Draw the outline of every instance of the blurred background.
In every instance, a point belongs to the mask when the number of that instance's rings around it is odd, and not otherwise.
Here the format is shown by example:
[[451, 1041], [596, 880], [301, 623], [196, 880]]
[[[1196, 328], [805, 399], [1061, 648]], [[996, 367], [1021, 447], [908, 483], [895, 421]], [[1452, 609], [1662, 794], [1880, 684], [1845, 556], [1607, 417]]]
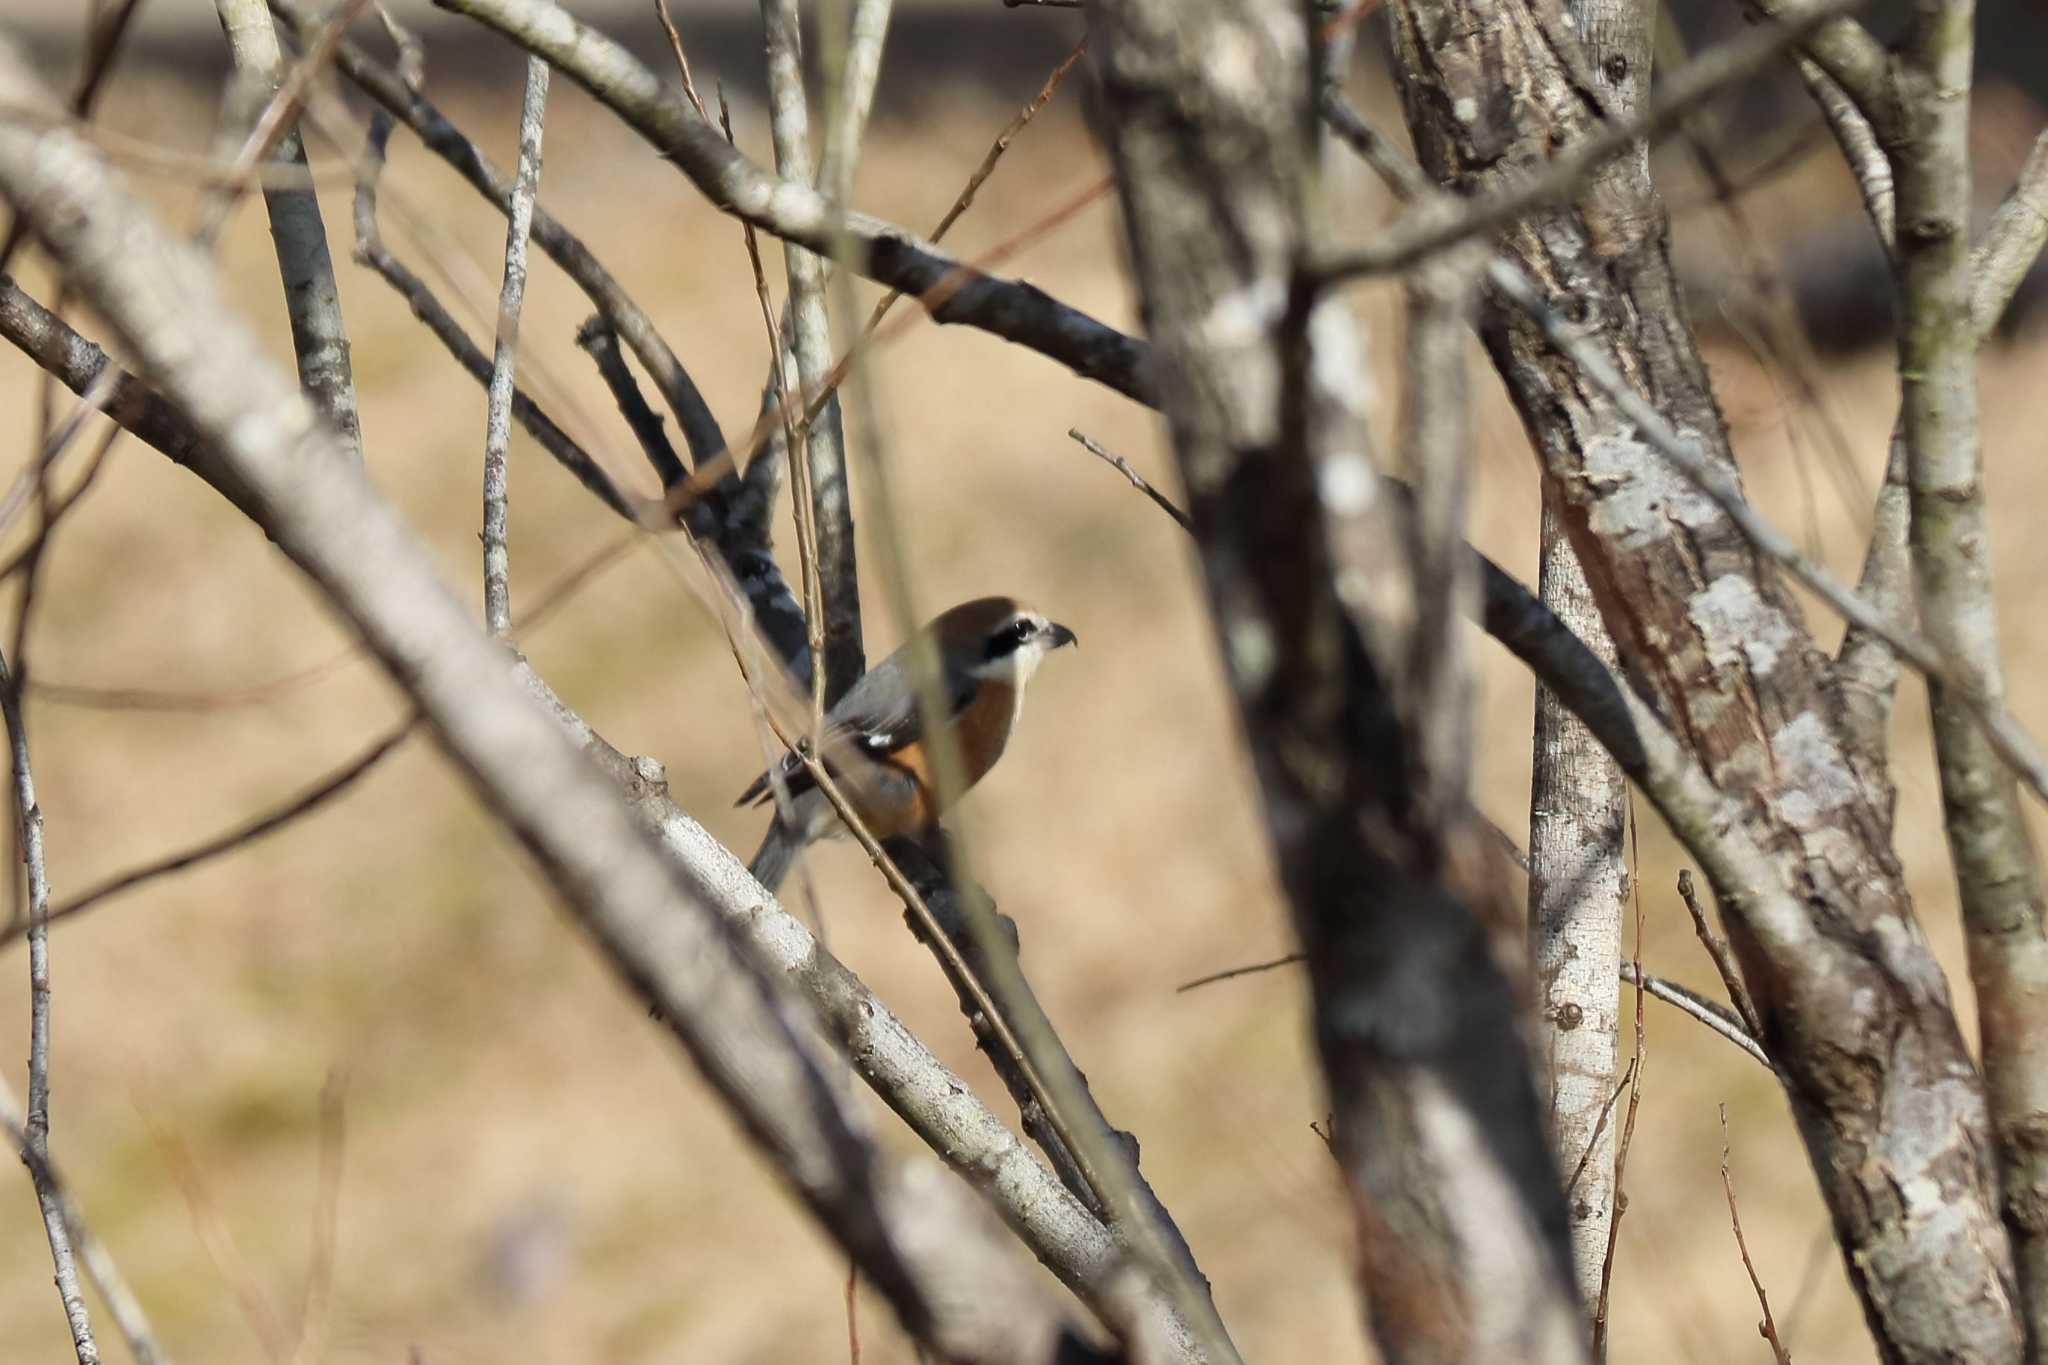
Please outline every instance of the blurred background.
[[[335, 805], [230, 858], [155, 884], [55, 930], [54, 1152], [178, 1358], [190, 1361], [815, 1361], [846, 1356], [845, 1265], [778, 1188], [678, 1053], [612, 979], [426, 741], [413, 739]], [[1022, 930], [1025, 967], [1112, 1120], [1138, 1135], [1147, 1173], [1185, 1231], [1249, 1360], [1367, 1359], [1346, 1213], [1323, 1142], [1300, 980], [1288, 969], [1177, 993], [1190, 978], [1285, 953], [1290, 943], [1184, 534], [1065, 433], [1079, 426], [1172, 492], [1172, 465], [1153, 414], [987, 335], [921, 322], [873, 357], [870, 425], [896, 460], [920, 611], [989, 591], [1026, 596], [1078, 631], [1084, 647], [1050, 662], [1007, 761], [961, 810], [982, 878]], [[394, 695], [263, 537], [194, 478], [127, 440], [47, 560], [29, 653], [31, 735], [56, 897], [233, 825], [318, 779], [399, 715]], [[1843, 575], [1854, 573], [1897, 393], [1882, 317], [1842, 323], [1813, 285], [1864, 230], [1846, 173], [1800, 106], [1722, 111], [1718, 149], [1749, 187], [1733, 227], [1682, 150], [1660, 162], [1712, 367], [1753, 497]], [[1768, 1360], [1719, 1181], [1725, 1102], [1745, 1233], [1787, 1343], [1802, 1362], [1873, 1359], [1781, 1095], [1761, 1067], [1654, 1001], [1613, 1293], [1614, 1359]], [[542, 674], [617, 746], [664, 760], [676, 799], [745, 855], [762, 823], [730, 803], [762, 764], [746, 698], [691, 565], [674, 545], [641, 545], [518, 640]], [[567, 81], [554, 82], [541, 195], [650, 308], [734, 439], [750, 425], [769, 357], [739, 229]], [[465, 594], [477, 600], [482, 398], [378, 279], [348, 262], [348, 177], [363, 107], [352, 99], [342, 144], [310, 136], [352, 338], [369, 465]], [[925, 230], [1081, 30], [1075, 15], [986, 4], [904, 11], [858, 181], [858, 207]], [[2048, 729], [2048, 633], [2030, 599], [2048, 564], [2029, 511], [2048, 495], [2033, 404], [2047, 350], [2022, 322], [1983, 364], [1984, 433], [2013, 700], [2023, 722]], [[1003, 1115], [1015, 1112], [974, 1051], [950, 992], [856, 848], [811, 856], [827, 942]], [[383, 186], [385, 236], [489, 346], [503, 221], [401, 130]], [[206, 150], [224, 64], [209, 3], [158, 0], [100, 107], [114, 145]], [[972, 259], [1108, 173], [1085, 125], [1085, 67], [1012, 148], [951, 241]], [[527, 294], [520, 377], [621, 480], [653, 484], [572, 336], [588, 306], [544, 261]], [[618, 532], [616, 520], [515, 434], [511, 525], [515, 613]], [[1475, 345], [1475, 541], [1519, 574], [1533, 576], [1537, 483], [1526, 441]], [[1920, 693], [1909, 684], [1898, 711], [1899, 852], [1973, 1035]], [[514, 148], [519, 64], [501, 43], [406, 4], [428, 38], [428, 93], [506, 166]], [[28, 1180], [0, 1177], [0, 1359], [55, 1359], [69, 1349]], [[1137, 327], [1113, 198], [1103, 196], [1005, 266], [1120, 327]], [[1506, 830], [1526, 831], [1531, 683], [1476, 632], [1479, 803]], [[766, 161], [756, 22], [744, 5], [676, 3], [700, 88], [729, 87], [743, 149]], [[1680, 864], [1651, 816], [1635, 841], [1647, 969], [1719, 994], [1672, 886]], [[291, 361], [264, 214], [245, 202], [218, 250], [231, 290], [284, 366]], [[1988, 203], [2040, 121], [2034, 94], [2001, 82], [1979, 97]], [[76, 5], [0, 0], [0, 28], [42, 51], [54, 84], [77, 62]], [[1381, 377], [1379, 427], [1391, 439], [1397, 415], [1398, 296], [1383, 285], [1355, 293]], [[38, 400], [36, 371], [0, 352], [8, 478], [30, 460]], [[20, 946], [0, 954], [0, 1062], [19, 1091], [28, 1008]], [[1823, 344], [1811, 403], [1758, 337], [1789, 306]], [[1331, 158], [1345, 231], [1361, 237], [1395, 212], [1360, 168]], [[651, 4], [576, 5], [669, 71]], [[862, 1293], [858, 1335], [867, 1361], [913, 1359], [885, 1308]], [[872, 655], [902, 638], [868, 539], [864, 593]], [[191, 178], [134, 172], [172, 223], [190, 219]], [[1382, 86], [1358, 91], [1383, 128], [1400, 123]], [[1847, 272], [1844, 299], [1883, 298], [1884, 281]], [[21, 282], [47, 301], [54, 283], [31, 254]], [[911, 1142], [863, 1093], [885, 1142]], [[1808, 612], [1830, 649], [1840, 624]]]

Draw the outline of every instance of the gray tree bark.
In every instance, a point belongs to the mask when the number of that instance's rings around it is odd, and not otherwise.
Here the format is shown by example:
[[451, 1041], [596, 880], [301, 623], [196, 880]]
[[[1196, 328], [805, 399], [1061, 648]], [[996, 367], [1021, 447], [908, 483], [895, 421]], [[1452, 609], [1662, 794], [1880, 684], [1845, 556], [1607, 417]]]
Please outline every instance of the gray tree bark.
[[[1865, 785], [1849, 755], [1849, 718], [1820, 656], [1774, 571], [1725, 516], [1640, 440], [1632, 424], [1513, 308], [1488, 307], [1482, 332], [1520, 410], [1621, 657], [1721, 790], [1740, 800], [1744, 828], [1772, 857], [1778, 885], [1764, 889], [1716, 880], [1716, 894], [1835, 1224], [1848, 1270], [1887, 1361], [2017, 1360], [2021, 1345], [2010, 1244], [2002, 1224], [1984, 1091], [1958, 1032], [1946, 986], [1918, 928], [1891, 846], [1890, 794]], [[1575, 37], [1547, 10], [1515, 0], [1397, 1], [1391, 12], [1404, 106], [1425, 167], [1455, 189], [1481, 191], [1533, 170], [1595, 128], [1610, 104]], [[1624, 163], [1564, 208], [1534, 214], [1504, 231], [1501, 246], [1545, 287], [1552, 308], [1585, 327], [1617, 367], [1719, 467], [1734, 474], [1733, 456], [1668, 265], [1665, 216], [1646, 175]], [[1797, 954], [1747, 916], [1760, 890], [1791, 892], [1815, 923]]]
[[[1445, 576], [1418, 586], [1409, 561], [1442, 564], [1442, 525], [1404, 523], [1369, 457], [1361, 342], [1341, 305], [1315, 302], [1302, 268], [1314, 243], [1314, 108], [1308, 8], [1274, 0], [1102, 0], [1087, 11], [1108, 114], [1105, 123], [1148, 324], [1158, 349], [1158, 388], [1186, 483], [1224, 660], [1259, 774], [1276, 859], [1310, 968], [1317, 1038], [1333, 1110], [1334, 1144], [1358, 1221], [1371, 1328], [1389, 1361], [1583, 1361], [1560, 1190], [1509, 988], [1491, 953], [1485, 922], [1503, 907], [1504, 881], [1476, 871], [1455, 755], [1459, 718], [1430, 711], [1442, 699], [1415, 695], [1455, 653], [1418, 636], [1449, 623], [1417, 620], [1421, 592], [1451, 598]], [[1455, 498], [1425, 487], [1416, 505], [1455, 508]]]

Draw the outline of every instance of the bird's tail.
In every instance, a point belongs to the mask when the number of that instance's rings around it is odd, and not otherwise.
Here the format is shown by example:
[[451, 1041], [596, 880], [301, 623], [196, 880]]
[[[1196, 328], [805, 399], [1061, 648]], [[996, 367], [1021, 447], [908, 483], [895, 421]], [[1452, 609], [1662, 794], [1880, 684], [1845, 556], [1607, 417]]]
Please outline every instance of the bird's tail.
[[778, 816], [772, 820], [760, 845], [749, 865], [749, 872], [771, 892], [777, 891], [802, 847], [801, 838]]

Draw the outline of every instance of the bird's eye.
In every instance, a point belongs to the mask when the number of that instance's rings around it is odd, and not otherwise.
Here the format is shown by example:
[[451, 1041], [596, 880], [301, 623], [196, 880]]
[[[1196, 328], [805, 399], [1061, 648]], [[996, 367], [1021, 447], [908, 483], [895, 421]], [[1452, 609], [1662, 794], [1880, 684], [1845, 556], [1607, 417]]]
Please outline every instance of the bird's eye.
[[1026, 642], [1032, 637], [1036, 630], [1036, 624], [1028, 618], [1020, 618], [1009, 625], [1004, 632], [1007, 637], [1019, 644]]

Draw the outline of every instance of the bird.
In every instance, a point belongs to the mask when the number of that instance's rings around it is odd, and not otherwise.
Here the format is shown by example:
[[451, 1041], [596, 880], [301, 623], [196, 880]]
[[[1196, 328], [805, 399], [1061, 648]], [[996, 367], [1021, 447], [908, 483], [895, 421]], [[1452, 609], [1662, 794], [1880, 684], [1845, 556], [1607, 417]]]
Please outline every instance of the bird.
[[[862, 675], [826, 713], [823, 742], [815, 750], [867, 830], [878, 840], [927, 834], [937, 827], [944, 804], [978, 782], [1002, 755], [1021, 712], [1024, 689], [1048, 653], [1079, 642], [1073, 631], [1005, 595], [964, 601], [935, 617], [913, 638]], [[812, 841], [848, 833], [801, 758], [793, 752], [755, 779], [735, 804], [759, 806], [776, 800], [777, 776], [788, 797], [778, 808], [748, 869], [771, 893], [778, 888], [798, 853]], [[921, 638], [935, 645], [948, 729], [957, 748], [962, 779], [959, 792], [938, 793], [934, 757], [923, 723], [914, 659]]]

